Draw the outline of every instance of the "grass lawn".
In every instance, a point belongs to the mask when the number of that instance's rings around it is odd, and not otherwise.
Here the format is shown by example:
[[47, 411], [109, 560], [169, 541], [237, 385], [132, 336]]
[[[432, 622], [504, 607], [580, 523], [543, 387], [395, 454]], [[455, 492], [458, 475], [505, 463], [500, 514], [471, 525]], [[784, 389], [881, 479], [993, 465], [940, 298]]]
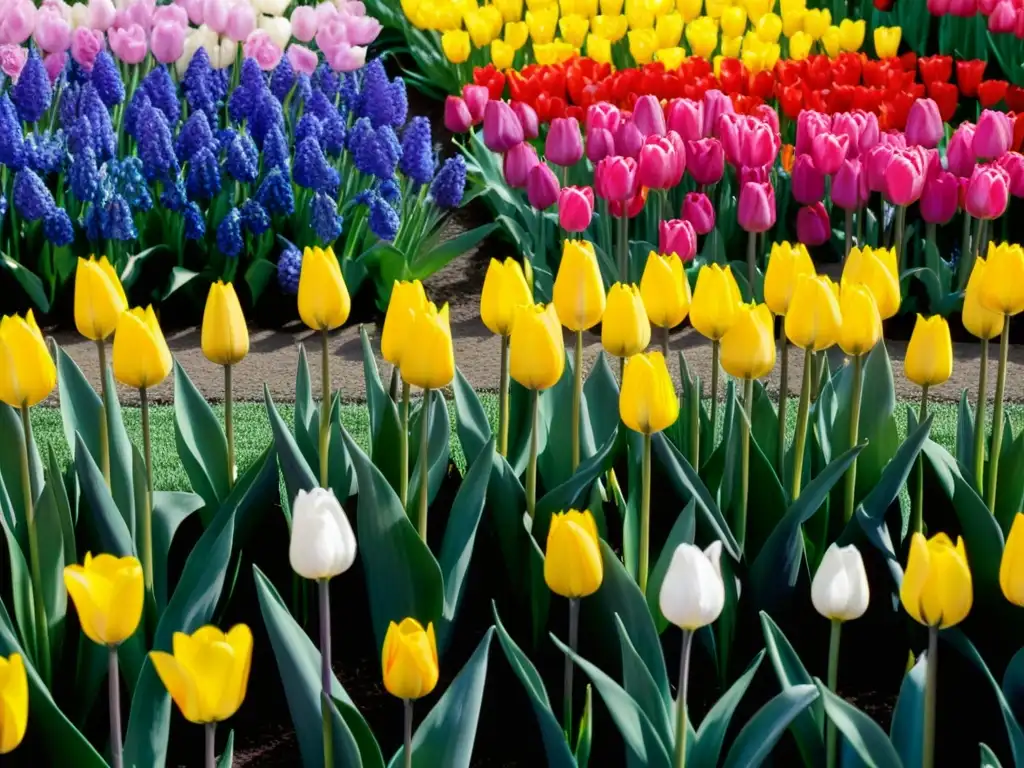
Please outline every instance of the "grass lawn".
[[[172, 405], [151, 407], [155, 486], [161, 490], [190, 490], [189, 481], [178, 460], [175, 442]], [[272, 437], [264, 403], [237, 403], [234, 408], [237, 462], [241, 473], [260, 454]], [[32, 417], [36, 440], [44, 455], [48, 445], [52, 445], [61, 463], [65, 464], [70, 458], [59, 411], [55, 408], [32, 408]], [[931, 437], [951, 451], [955, 448], [957, 405], [953, 403], [937, 403], [930, 406], [934, 419]], [[356, 441], [365, 448], [369, 438], [369, 421], [365, 403], [342, 406], [342, 422]], [[123, 413], [129, 437], [136, 444], [141, 445], [141, 431], [140, 414], [137, 408], [125, 407]], [[454, 407], [449, 403], [452, 432], [452, 459], [460, 469], [464, 469], [465, 459], [455, 432]], [[495, 394], [481, 392], [481, 400], [493, 427], [497, 422], [498, 402]], [[1017, 432], [1024, 421], [1024, 405], [1010, 404], [1005, 407]], [[901, 438], [905, 436], [907, 404], [899, 403], [897, 407], [897, 420]], [[787, 411], [790, 435], [795, 426], [797, 403], [795, 397]], [[281, 414], [290, 424], [294, 409], [289, 404], [278, 404]], [[218, 416], [222, 416], [222, 407], [214, 406]]]

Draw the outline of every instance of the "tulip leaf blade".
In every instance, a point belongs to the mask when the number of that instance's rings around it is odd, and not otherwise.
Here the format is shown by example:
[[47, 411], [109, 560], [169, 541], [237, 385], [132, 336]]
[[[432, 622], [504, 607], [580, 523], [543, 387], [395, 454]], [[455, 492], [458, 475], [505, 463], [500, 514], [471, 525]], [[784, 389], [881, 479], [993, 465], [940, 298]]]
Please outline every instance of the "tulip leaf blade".
[[659, 635], [670, 625], [662, 614], [659, 601], [660, 591], [676, 548], [683, 542], [693, 544], [695, 532], [695, 499], [691, 498], [676, 519], [655, 561], [649, 577], [646, 597], [649, 609]]
[[221, 502], [229, 493], [229, 482], [233, 467], [227, 467], [227, 441], [221, 426], [208, 401], [201, 395], [180, 363], [174, 361], [174, 433], [178, 456], [193, 488], [203, 499], [206, 505], [205, 516], [211, 518]]
[[762, 648], [746, 670], [718, 700], [700, 723], [688, 760], [694, 765], [701, 765], [715, 766], [719, 764], [723, 745], [730, 723], [735, 711], [750, 685], [764, 658], [766, 652]]
[[[401, 469], [399, 448], [401, 429], [398, 407], [382, 384], [376, 358], [364, 325], [360, 327], [360, 338], [363, 357], [364, 375], [367, 403], [370, 419], [370, 456], [377, 467], [394, 489], [398, 489]], [[412, 462], [412, 445], [410, 440], [410, 469], [414, 466]], [[417, 434], [411, 430], [412, 436]]]
[[767, 703], [753, 716], [741, 730], [727, 755], [723, 768], [743, 768], [759, 765], [768, 757], [778, 740], [793, 721], [818, 699], [819, 693], [814, 684], [786, 688]]
[[9, 573], [10, 579], [14, 616], [21, 646], [23, 647], [28, 661], [37, 662], [38, 654], [35, 619], [34, 594], [27, 560], [14, 534], [5, 520], [0, 520], [5, 538], [10, 569]]
[[25, 294], [40, 313], [47, 313], [50, 309], [50, 302], [46, 294], [42, 281], [37, 274], [17, 261], [6, 253], [0, 252], [0, 266], [10, 274], [21, 287]]
[[[1000, 457], [997, 485], [995, 517], [1005, 535], [1008, 535], [1016, 514], [1024, 507], [1024, 432], [1013, 439], [1013, 432], [1008, 413], [1005, 417], [1004, 435], [1010, 435], [1010, 444], [1003, 447]], [[972, 466], [971, 462], [961, 463], [961, 473], [968, 477], [966, 467]]]
[[167, 603], [167, 593], [169, 580], [168, 563], [172, 541], [180, 524], [191, 515], [203, 508], [204, 501], [198, 494], [186, 492], [156, 491], [154, 495], [153, 522], [153, 541], [154, 563], [153, 569], [154, 587], [158, 613], [163, 611]]
[[627, 763], [631, 768], [642, 766], [649, 768], [668, 768], [672, 765], [669, 752], [672, 746], [664, 743], [641, 706], [616, 682], [598, 667], [585, 659], [552, 634], [552, 641], [564, 653], [586, 674], [601, 697], [625, 744]]
[[814, 682], [820, 696], [826, 715], [833, 723], [857, 756], [867, 764], [879, 768], [903, 768], [903, 762], [884, 731], [873, 719], [828, 689], [819, 679], [815, 677]]
[[334, 700], [326, 692], [320, 690], [320, 701], [321, 711], [328, 710], [331, 721], [331, 729], [332, 735], [331, 744], [333, 749], [332, 758], [333, 768], [347, 768], [351, 766], [355, 768], [362, 768], [362, 763], [359, 746]]
[[585, 688], [584, 707], [578, 730], [577, 743], [574, 753], [576, 763], [579, 768], [588, 768], [593, 738], [593, 686], [589, 684]]
[[229, 733], [222, 752], [219, 757], [217, 763], [217, 768], [232, 768], [233, 763], [234, 743], [234, 730], [232, 729]]
[[342, 435], [354, 463], [358, 479], [357, 531], [361, 557], [364, 567], [374, 634], [379, 648], [383, 647], [388, 625], [392, 621], [399, 622], [410, 615], [425, 624], [430, 621], [440, 624], [444, 606], [444, 585], [440, 567], [427, 545], [418, 535], [390, 484], [382, 473], [352, 439], [347, 430], [342, 430]]
[[[545, 488], [555, 488], [566, 482], [573, 475], [572, 460], [572, 408], [574, 377], [573, 362], [566, 351], [562, 376], [554, 386], [540, 393], [539, 404], [541, 427], [547, 435], [543, 451], [539, 453], [538, 468]], [[580, 404], [579, 435], [580, 458], [584, 461], [595, 453], [594, 434], [591, 429], [588, 405], [584, 397]]]
[[621, 653], [622, 687], [637, 703], [647, 716], [662, 742], [667, 745], [673, 743], [674, 727], [670, 720], [670, 701], [664, 700], [646, 664], [637, 651], [632, 642], [620, 616], [616, 613], [614, 617]]
[[980, 768], [1002, 768], [1001, 764], [997, 757], [990, 747], [983, 743], [980, 743], [979, 746], [981, 755]]
[[[52, 442], [48, 447], [47, 468], [48, 477], [53, 484], [53, 491], [60, 519], [65, 564], [78, 562], [77, 551], [74, 532], [75, 526], [70, 499]], [[0, 477], [0, 506], [2, 506], [4, 491], [2, 487], [2, 477]]]
[[271, 398], [268, 387], [264, 385], [265, 402], [273, 434], [279, 462], [284, 476], [289, 502], [297, 496], [299, 490], [309, 491], [318, 486], [316, 477], [304, 458], [293, 437]]
[[619, 389], [606, 354], [603, 349], [599, 353], [583, 385], [583, 402], [586, 410], [581, 412], [581, 418], [585, 415], [589, 422], [594, 446], [603, 445], [618, 426], [620, 421], [618, 403]]
[[87, 448], [80, 433], [76, 433], [75, 466], [83, 498], [89, 509], [89, 514], [82, 515], [96, 542], [102, 547], [102, 551], [120, 557], [135, 555], [136, 551], [131, 533], [125, 520], [119, 511], [100, 471]]
[[410, 470], [407, 506], [410, 512], [417, 510], [420, 490], [422, 469], [420, 459], [421, 424], [429, 408], [428, 459], [427, 477], [428, 481], [428, 505], [433, 503], [444, 479], [448, 467], [450, 455], [451, 427], [449, 414], [446, 402], [442, 392], [432, 389], [429, 393], [429, 405], [424, 399], [410, 418], [409, 466]]
[[890, 729], [890, 739], [904, 766], [922, 765], [923, 727], [924, 702], [927, 667], [927, 653], [921, 653], [912, 668], [906, 672], [893, 713]]
[[1001, 690], [1015, 712], [1020, 711], [1024, 703], [1024, 647], [1012, 657], [1004, 672], [1002, 681]]
[[54, 484], [62, 484], [59, 474], [51, 478], [44, 487], [35, 507], [40, 568], [43, 592], [42, 598], [48, 630], [46, 638], [36, 640], [40, 654], [50, 654], [49, 668], [54, 670], [62, 648], [67, 601], [67, 593], [63, 580], [63, 571], [65, 566], [63, 536], [60, 515], [54, 491]]
[[492, 438], [492, 431], [485, 412], [479, 398], [459, 368], [456, 366], [455, 377], [452, 384], [456, 417], [456, 431], [468, 465], [472, 465], [480, 453]]
[[[412, 739], [413, 765], [442, 766], [449, 768], [470, 768], [488, 668], [490, 645], [496, 629], [492, 626], [487, 629], [473, 654], [438, 701], [417, 728]], [[388, 763], [389, 768], [401, 765], [404, 752], [404, 745]]]
[[298, 350], [299, 354], [297, 366], [295, 386], [294, 431], [296, 441], [308, 463], [315, 464], [317, 459], [316, 452], [319, 424], [319, 415], [318, 408], [312, 397], [312, 387], [307, 355], [304, 344], [298, 344]]
[[[955, 453], [957, 461], [966, 467], [974, 468], [974, 438], [975, 432], [974, 415], [969, 402], [966, 387], [961, 393], [961, 397], [958, 405]], [[977, 478], [975, 478], [972, 470], [970, 478], [977, 489]]]

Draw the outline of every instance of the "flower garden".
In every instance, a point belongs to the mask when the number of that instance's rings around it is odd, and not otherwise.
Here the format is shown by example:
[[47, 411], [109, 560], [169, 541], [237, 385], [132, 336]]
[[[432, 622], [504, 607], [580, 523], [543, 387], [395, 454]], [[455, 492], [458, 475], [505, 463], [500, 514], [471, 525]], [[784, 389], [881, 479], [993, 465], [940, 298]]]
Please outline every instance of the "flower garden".
[[[494, 0], [328, 0], [317, 5], [280, 0], [0, 0], [0, 758], [4, 765], [148, 766], [692, 766], [1007, 766], [1024, 764], [1024, 426], [1014, 360], [1024, 302], [1024, 44], [1024, 7], [1016, 0]], [[443, 301], [439, 278], [460, 263], [479, 263], [482, 280]], [[270, 345], [289, 373], [268, 375], [255, 399], [247, 362]], [[187, 328], [211, 371], [186, 370], [176, 333]], [[472, 361], [459, 337], [487, 335]], [[360, 398], [338, 384], [361, 371]]]

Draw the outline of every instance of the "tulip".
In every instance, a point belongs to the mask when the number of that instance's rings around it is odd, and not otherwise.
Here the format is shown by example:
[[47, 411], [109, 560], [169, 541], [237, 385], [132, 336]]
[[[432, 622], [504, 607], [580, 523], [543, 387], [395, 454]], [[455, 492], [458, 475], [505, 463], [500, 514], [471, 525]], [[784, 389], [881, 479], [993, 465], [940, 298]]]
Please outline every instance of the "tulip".
[[403, 381], [426, 390], [440, 388], [450, 384], [454, 376], [454, 361], [447, 303], [439, 311], [432, 302], [428, 302], [424, 308], [416, 312], [409, 326], [408, 336], [400, 357], [400, 368]]
[[651, 251], [641, 280], [640, 291], [646, 313], [651, 324], [666, 329], [663, 346], [667, 346], [667, 330], [678, 326], [688, 315], [691, 298], [689, 285], [682, 262], [676, 255], [670, 252], [663, 254]]
[[439, 664], [433, 623], [429, 623], [426, 629], [414, 618], [406, 618], [399, 624], [390, 622], [382, 650], [382, 674], [385, 687], [389, 693], [408, 702], [428, 695], [436, 686], [439, 676]]
[[994, 162], [1008, 174], [1010, 181], [1010, 194], [1015, 197], [1019, 198], [1024, 197], [1024, 155], [1018, 152], [1007, 152]]
[[486, 275], [481, 297], [480, 314], [485, 326], [494, 334], [506, 337], [511, 334], [516, 310], [519, 306], [532, 304], [532, 297], [521, 267], [518, 261], [511, 257], [502, 262], [492, 258]]
[[908, 144], [923, 146], [930, 149], [936, 147], [944, 134], [944, 126], [936, 102], [929, 98], [915, 100], [909, 111], [906, 128], [906, 136]]
[[674, 254], [681, 260], [685, 262], [692, 260], [696, 252], [696, 236], [693, 226], [687, 221], [674, 219], [659, 221], [659, 252], [663, 254]]
[[[866, 205], [870, 194], [867, 185], [867, 177], [860, 159], [847, 159], [842, 164], [832, 180], [831, 195], [833, 204], [851, 214], [855, 211]], [[852, 246], [852, 235], [848, 226], [847, 231], [847, 246]]]
[[523, 129], [525, 140], [531, 140], [536, 138], [539, 134], [539, 123], [537, 113], [529, 104], [519, 101], [513, 101], [511, 107], [518, 118]]
[[697, 331], [717, 344], [734, 323], [741, 299], [740, 292], [729, 266], [723, 268], [716, 264], [701, 266], [694, 292], [690, 312], [691, 322]]
[[544, 576], [549, 589], [556, 594], [574, 600], [591, 595], [600, 588], [603, 578], [603, 562], [596, 525], [590, 510], [578, 511], [572, 509], [566, 512], [553, 514], [550, 523], [544, 561]]
[[864, 20], [854, 21], [850, 19], [842, 19], [839, 24], [839, 44], [842, 51], [853, 52], [859, 51], [864, 42], [866, 24]]
[[815, 167], [822, 173], [830, 176], [835, 174], [839, 169], [847, 156], [850, 140], [848, 134], [836, 134], [823, 132], [816, 135], [811, 141], [811, 154], [814, 160]]
[[719, 121], [721, 116], [734, 114], [735, 111], [730, 97], [718, 89], [711, 89], [705, 92], [703, 104], [704, 109], [703, 137], [719, 136], [718, 129]]
[[1024, 514], [1018, 512], [1015, 516], [1002, 555], [999, 574], [1000, 585], [1003, 593], [1007, 600], [1018, 606], [1024, 607]]
[[947, 171], [939, 171], [930, 175], [926, 182], [920, 203], [920, 210], [922, 218], [930, 225], [939, 225], [948, 223], [957, 212], [959, 196], [959, 183], [956, 176]]
[[725, 156], [723, 147], [717, 139], [711, 138], [705, 138], [698, 141], [688, 141], [686, 145], [687, 168], [691, 175], [698, 184], [706, 186], [717, 183], [723, 177]]
[[797, 231], [800, 242], [812, 247], [823, 245], [831, 238], [831, 227], [828, 215], [823, 203], [819, 201], [812, 205], [800, 208], [797, 215]]
[[666, 132], [666, 125], [664, 111], [657, 97], [650, 94], [640, 95], [634, 105], [632, 118], [633, 122], [644, 137], [653, 136], [664, 136]]
[[722, 546], [720, 541], [716, 541], [703, 551], [691, 544], [681, 543], [674, 551], [659, 594], [659, 606], [663, 616], [671, 623], [689, 633], [715, 622], [724, 608], [725, 592], [720, 563]]
[[755, 182], [749, 181], [743, 184], [740, 192], [737, 213], [738, 224], [750, 234], [765, 232], [775, 224], [775, 197], [774, 190], [770, 182]]
[[593, 215], [594, 199], [592, 187], [578, 187], [572, 186], [563, 188], [560, 192], [558, 200], [559, 224], [561, 228], [568, 232], [577, 233], [585, 231], [589, 226]]
[[83, 565], [71, 564], [64, 568], [64, 582], [68, 593], [77, 609], [82, 630], [91, 641], [99, 645], [117, 646], [134, 634], [141, 620], [144, 596], [142, 567], [138, 559], [132, 556], [119, 558], [106, 554], [93, 556], [87, 552]]
[[597, 164], [606, 157], [614, 155], [616, 150], [614, 137], [610, 130], [602, 128], [594, 128], [587, 133], [586, 144], [586, 153], [588, 158], [593, 164]]
[[879, 59], [892, 58], [896, 56], [900, 45], [902, 31], [900, 27], [876, 27], [873, 34], [875, 52]]
[[982, 305], [989, 310], [1006, 315], [1015, 315], [1024, 310], [1024, 249], [1017, 245], [991, 243], [989, 247], [988, 260], [984, 273], [980, 295]]
[[944, 383], [952, 373], [952, 348], [948, 324], [944, 318], [938, 315], [926, 318], [918, 314], [914, 329], [907, 348], [905, 363], [905, 372], [908, 379], [924, 388]]
[[292, 525], [289, 552], [289, 559], [292, 569], [301, 577], [312, 580], [327, 580], [348, 570], [354, 562], [357, 547], [355, 537], [345, 512], [331, 489], [315, 488], [309, 492], [300, 490], [292, 506]]
[[[381, 353], [385, 360], [396, 367], [400, 366], [402, 349], [417, 313], [424, 310], [427, 302], [422, 283], [418, 280], [411, 281], [394, 281], [381, 335]], [[487, 297], [487, 282], [485, 281], [483, 296]]]
[[816, 277], [811, 273], [802, 273], [798, 278], [785, 318], [785, 333], [789, 341], [801, 349], [819, 352], [831, 347], [837, 340], [842, 321], [837, 293], [837, 288], [827, 276]]
[[997, 159], [1010, 150], [1013, 140], [1013, 124], [1006, 113], [986, 109], [982, 111], [977, 123], [973, 138], [972, 147], [977, 159], [982, 162]]
[[722, 367], [731, 375], [738, 378], [751, 379], [760, 378], [768, 374], [775, 365], [775, 347], [772, 330], [773, 325], [771, 312], [766, 305], [746, 304], [741, 302], [736, 309], [735, 318], [729, 329], [721, 339], [721, 356]]
[[637, 171], [637, 183], [643, 187], [662, 190], [672, 188], [674, 172], [676, 164], [675, 149], [669, 140], [661, 136], [651, 135], [646, 141], [639, 153]]
[[461, 97], [449, 95], [445, 100], [444, 113], [444, 124], [447, 130], [453, 133], [458, 134], [467, 132], [473, 124], [473, 120], [466, 102]]
[[350, 297], [336, 256], [330, 246], [325, 250], [319, 247], [312, 248], [308, 247], [304, 250], [298, 288], [298, 308], [301, 319], [310, 328], [324, 333], [337, 328], [344, 324], [348, 318], [351, 306]]
[[29, 701], [29, 691], [26, 670], [21, 654], [12, 653], [6, 658], [0, 657], [0, 754], [8, 754], [18, 747], [24, 737], [27, 728]]
[[14, 408], [27, 408], [40, 402], [49, 395], [56, 383], [56, 369], [31, 310], [29, 310], [24, 319], [16, 315], [3, 317], [0, 322], [0, 400]]
[[684, 141], [696, 141], [703, 138], [703, 102], [690, 99], [676, 98], [670, 101], [665, 110], [667, 129], [677, 132]]
[[487, 102], [484, 114], [484, 142], [488, 149], [497, 153], [502, 153], [523, 142], [524, 134], [522, 126], [518, 118], [508, 103], [498, 100], [492, 100]]
[[[490, 101], [490, 92], [486, 86], [468, 83], [463, 86], [462, 95], [472, 120], [472, 125], [477, 125], [485, 121], [487, 107]], [[507, 117], [507, 114], [503, 114], [502, 117]]]
[[561, 378], [564, 368], [564, 346], [556, 312], [553, 303], [549, 305], [526, 303], [516, 306], [510, 341], [511, 358], [510, 363], [511, 377], [521, 385], [532, 390], [543, 390], [554, 386]]
[[865, 247], [852, 249], [845, 264], [842, 277], [842, 283], [862, 283], [870, 290], [876, 303], [879, 315], [884, 320], [893, 316], [898, 312], [900, 301], [900, 291], [896, 263], [895, 249], [873, 249]]
[[614, 133], [614, 143], [615, 151], [618, 155], [636, 160], [644, 144], [645, 138], [643, 134], [632, 120], [623, 120]]
[[233, 285], [219, 280], [211, 286], [204, 312], [201, 339], [202, 350], [207, 359], [218, 365], [230, 366], [242, 361], [248, 352], [249, 340], [246, 323]]
[[840, 308], [842, 321], [837, 340], [844, 353], [855, 358], [867, 354], [882, 337], [881, 318], [871, 289], [865, 285], [844, 280], [840, 290]]
[[527, 185], [530, 171], [540, 163], [536, 150], [531, 144], [524, 141], [506, 152], [503, 159], [503, 171], [507, 185], [515, 189], [525, 189]]
[[583, 145], [578, 122], [574, 116], [570, 118], [555, 118], [550, 124], [545, 144], [545, 156], [548, 161], [563, 167], [568, 167], [576, 164], [583, 157]]
[[682, 207], [682, 219], [690, 224], [697, 235], [706, 235], [715, 228], [715, 210], [707, 195], [699, 192], [686, 193]]
[[989, 220], [999, 218], [1006, 210], [1009, 198], [1009, 174], [1002, 168], [993, 164], [975, 167], [967, 186], [964, 199], [964, 208], [968, 214], [978, 219]]
[[947, 145], [947, 160], [948, 170], [958, 177], [963, 178], [968, 178], [972, 175], [975, 165], [975, 156], [973, 145], [975, 129], [972, 124], [965, 122], [958, 126], [951, 137]]
[[809, 205], [821, 200], [824, 196], [825, 182], [824, 175], [816, 168], [812, 155], [806, 154], [797, 157], [794, 163], [791, 175], [793, 196], [800, 205]]
[[587, 330], [601, 321], [606, 302], [601, 275], [593, 245], [587, 241], [565, 240], [563, 246], [563, 252], [553, 288], [553, 301], [561, 324], [571, 331]]
[[531, 168], [527, 176], [527, 196], [531, 206], [540, 211], [547, 209], [559, 199], [560, 186], [557, 178], [551, 168], [543, 162], [539, 163]]
[[461, 64], [468, 60], [471, 50], [470, 38], [468, 32], [461, 30], [450, 30], [444, 32], [441, 37], [442, 50], [446, 58], [453, 64]]
[[606, 307], [602, 321], [602, 345], [609, 354], [621, 358], [627, 358], [644, 351], [650, 342], [651, 330], [639, 289], [635, 284], [625, 285], [617, 282], [609, 290]]
[[787, 242], [773, 244], [769, 257], [764, 282], [764, 295], [765, 301], [772, 313], [778, 315], [787, 315], [795, 286], [803, 275], [815, 276], [815, 269], [805, 246], [800, 243], [793, 245]]

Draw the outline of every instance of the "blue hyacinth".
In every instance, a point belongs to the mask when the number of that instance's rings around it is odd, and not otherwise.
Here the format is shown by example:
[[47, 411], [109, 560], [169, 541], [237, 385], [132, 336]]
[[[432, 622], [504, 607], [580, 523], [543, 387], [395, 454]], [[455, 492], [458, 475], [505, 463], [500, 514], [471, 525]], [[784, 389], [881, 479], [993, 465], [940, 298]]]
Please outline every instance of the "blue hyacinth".
[[102, 50], [96, 57], [91, 74], [91, 82], [105, 105], [110, 108], [123, 102], [126, 94], [125, 87], [116, 63], [109, 52]]
[[256, 181], [259, 170], [259, 153], [251, 138], [245, 132], [238, 132], [228, 148], [225, 169], [230, 176], [238, 182], [249, 183]]
[[182, 79], [182, 90], [191, 111], [204, 111], [212, 121], [216, 120], [219, 100], [213, 71], [210, 66], [208, 55], [204, 47], [200, 47], [193, 55]]
[[353, 72], [347, 72], [342, 77], [340, 87], [341, 105], [347, 112], [357, 112], [360, 102], [360, 94], [358, 76]]
[[189, 116], [179, 132], [174, 144], [175, 155], [181, 163], [185, 163], [200, 149], [205, 147], [213, 150], [217, 150], [217, 143], [211, 130], [205, 112], [197, 111]]
[[295, 128], [294, 139], [297, 145], [302, 143], [305, 139], [310, 137], [319, 142], [322, 135], [322, 127], [319, 119], [312, 114], [307, 112], [299, 121]]
[[76, 153], [70, 167], [69, 176], [70, 189], [78, 200], [84, 202], [93, 200], [98, 190], [100, 181], [98, 167], [95, 154], [91, 146], [86, 146]]
[[262, 146], [263, 141], [267, 133], [274, 127], [283, 128], [284, 124], [284, 116], [281, 103], [265, 89], [254, 103], [250, 116], [248, 126], [251, 134], [258, 146]]
[[145, 211], [152, 207], [153, 202], [146, 180], [142, 161], [137, 157], [129, 156], [121, 160], [112, 160], [107, 163], [107, 172], [111, 183], [118, 192], [126, 199], [133, 211]]
[[103, 161], [114, 156], [116, 152], [117, 142], [109, 112], [90, 82], [82, 86], [79, 96], [78, 104], [79, 114], [86, 117], [90, 123], [94, 147], [98, 160]]
[[241, 227], [241, 216], [238, 208], [232, 208], [223, 218], [217, 228], [216, 239], [218, 249], [226, 256], [233, 258], [237, 257], [242, 251], [244, 244]]
[[[142, 89], [137, 89], [126, 105], [123, 118], [123, 128], [128, 135], [137, 138], [141, 116], [145, 115], [153, 105], [147, 93]], [[64, 100], [62, 97], [62, 107]], [[65, 122], [65, 126], [69, 123]]]
[[344, 119], [336, 111], [321, 121], [322, 130], [321, 143], [326, 154], [333, 157], [338, 157], [345, 150], [346, 131]]
[[317, 90], [323, 93], [329, 100], [334, 101], [338, 95], [340, 86], [340, 78], [338, 74], [334, 72], [326, 62], [322, 62], [315, 71], [312, 77], [312, 87]]
[[58, 118], [61, 125], [66, 131], [74, 121], [78, 118], [79, 114], [78, 108], [81, 89], [81, 84], [74, 84], [68, 86], [64, 91], [58, 104]]
[[313, 89], [310, 77], [306, 73], [301, 73], [296, 77], [294, 93], [292, 97], [292, 105], [296, 110], [307, 103], [313, 94]]
[[140, 117], [140, 123], [138, 127], [138, 155], [142, 161], [144, 175], [148, 181], [164, 180], [177, 175], [179, 168], [173, 145], [170, 131], [163, 113], [154, 107], [150, 107], [146, 114]]
[[227, 149], [234, 140], [238, 133], [234, 128], [222, 128], [215, 132], [215, 146], [214, 148], [215, 154], [226, 152]]
[[379, 195], [397, 210], [401, 206], [402, 194], [397, 179], [390, 179], [379, 184], [378, 191]]
[[334, 242], [341, 234], [343, 227], [343, 218], [337, 211], [337, 204], [333, 197], [317, 191], [310, 204], [310, 225], [321, 242], [326, 245]]
[[277, 168], [286, 173], [290, 173], [291, 161], [291, 153], [283, 132], [280, 127], [274, 126], [265, 135], [262, 148], [263, 152], [263, 165], [265, 169]]
[[467, 168], [462, 154], [447, 159], [430, 186], [430, 195], [439, 207], [452, 209], [457, 208], [461, 203], [465, 188]]
[[397, 234], [401, 223], [398, 213], [383, 199], [378, 195], [373, 195], [369, 203], [369, 215], [368, 219], [370, 231], [381, 240], [392, 241]]
[[337, 114], [337, 110], [332, 100], [320, 91], [315, 91], [310, 96], [304, 107], [305, 112], [311, 114], [322, 120], [326, 119], [332, 114]]
[[307, 138], [300, 143], [296, 151], [293, 172], [293, 180], [301, 186], [319, 192], [333, 194], [340, 182], [338, 171], [329, 164], [321, 149], [319, 142], [312, 138]]
[[209, 199], [215, 196], [221, 190], [221, 182], [220, 171], [216, 157], [210, 149], [204, 147], [197, 151], [190, 162], [186, 182], [186, 188], [189, 198], [193, 200]]
[[264, 208], [272, 215], [291, 215], [294, 211], [295, 206], [294, 195], [291, 182], [282, 170], [274, 167], [265, 177], [261, 184], [257, 193], [257, 199]]
[[138, 235], [130, 205], [122, 195], [114, 193], [106, 207], [106, 216], [104, 238], [120, 241], [128, 241], [136, 239]]
[[389, 86], [389, 93], [391, 101], [392, 118], [391, 124], [395, 129], [399, 128], [405, 124], [408, 116], [408, 96], [405, 82], [401, 77], [397, 77]]
[[271, 223], [270, 218], [265, 208], [255, 198], [249, 198], [244, 202], [240, 208], [242, 226], [254, 235], [261, 235], [269, 229]]
[[53, 95], [49, 77], [38, 52], [36, 48], [32, 47], [29, 52], [27, 60], [20, 74], [17, 82], [11, 91], [14, 105], [21, 120], [26, 122], [33, 123], [39, 120], [47, 111], [51, 104]]
[[68, 214], [62, 209], [55, 207], [43, 221], [43, 233], [47, 240], [58, 247], [70, 245], [74, 240], [74, 229]]
[[8, 201], [5, 195], [0, 194], [0, 220], [7, 214], [9, 206]]
[[433, 178], [436, 165], [432, 144], [430, 122], [426, 117], [416, 117], [407, 125], [402, 138], [402, 156], [399, 166], [402, 171], [409, 179], [417, 184], [428, 184]]
[[386, 125], [375, 131], [367, 118], [359, 118], [349, 132], [346, 143], [352, 155], [354, 166], [362, 173], [374, 176], [382, 180], [392, 178], [401, 155], [401, 148], [391, 127]]
[[184, 183], [180, 180], [176, 179], [173, 183], [164, 184], [160, 198], [162, 205], [168, 209], [175, 212], [182, 212], [188, 203]]
[[255, 60], [247, 57], [243, 62], [239, 84], [231, 94], [228, 103], [228, 110], [230, 118], [237, 123], [251, 118], [253, 109], [266, 91], [266, 84], [263, 74]]
[[380, 165], [376, 174], [377, 178], [384, 180], [392, 177], [395, 173], [402, 155], [401, 145], [393, 129], [389, 124], [378, 129], [376, 136], [377, 142], [380, 152]]
[[190, 202], [184, 209], [183, 217], [185, 222], [184, 233], [186, 239], [193, 240], [200, 240], [205, 237], [206, 226], [202, 211], [196, 202]]
[[55, 203], [49, 190], [37, 174], [29, 169], [22, 169], [16, 173], [13, 184], [13, 196], [15, 208], [22, 217], [29, 221], [36, 221], [45, 217], [55, 208]]
[[73, 155], [82, 152], [87, 148], [91, 150], [95, 153], [94, 144], [92, 135], [91, 124], [87, 118], [78, 116], [67, 131], [67, 148]]
[[293, 245], [289, 245], [280, 255], [277, 267], [277, 277], [280, 288], [287, 295], [297, 295], [302, 262], [302, 252]]
[[145, 92], [153, 105], [163, 113], [169, 125], [176, 125], [181, 117], [181, 108], [176, 86], [165, 66], [157, 66], [144, 79], [141, 87]]
[[284, 55], [271, 74], [270, 83], [270, 89], [274, 96], [283, 102], [286, 98], [294, 85], [296, 80], [295, 72], [288, 57]]
[[29, 134], [26, 138], [25, 145], [27, 165], [43, 177], [58, 172], [62, 168], [66, 152], [66, 144], [64, 134], [59, 128], [56, 132], [47, 131], [40, 133]]
[[24, 162], [24, 142], [22, 130], [15, 108], [8, 95], [4, 94], [0, 99], [0, 163], [14, 170], [20, 169]]
[[385, 71], [383, 63], [380, 58], [376, 58], [366, 64], [362, 70], [363, 74], [359, 98], [358, 115], [369, 119], [375, 129], [392, 123], [393, 117], [392, 101], [390, 91], [390, 84]]

